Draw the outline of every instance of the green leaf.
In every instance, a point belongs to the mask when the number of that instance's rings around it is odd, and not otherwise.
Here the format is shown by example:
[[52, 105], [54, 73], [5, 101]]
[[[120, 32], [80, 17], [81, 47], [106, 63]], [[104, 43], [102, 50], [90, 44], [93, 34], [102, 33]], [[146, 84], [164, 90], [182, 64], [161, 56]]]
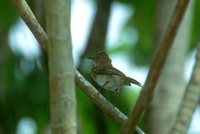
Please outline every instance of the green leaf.
[[14, 6], [12, 4], [11, 0], [1, 0], [0, 3], [0, 30], [11, 28], [9, 27], [14, 24], [17, 20], [18, 16]]

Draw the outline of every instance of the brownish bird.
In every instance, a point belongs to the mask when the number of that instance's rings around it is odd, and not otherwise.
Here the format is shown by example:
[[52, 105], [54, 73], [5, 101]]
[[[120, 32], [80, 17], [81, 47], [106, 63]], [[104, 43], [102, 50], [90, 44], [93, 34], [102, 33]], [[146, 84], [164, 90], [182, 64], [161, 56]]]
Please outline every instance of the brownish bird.
[[101, 89], [105, 89], [113, 91], [115, 91], [116, 95], [119, 95], [119, 91], [121, 86], [130, 86], [131, 84], [132, 83], [137, 85], [141, 87], [142, 87], [141, 83], [140, 83], [136, 80], [132, 78], [126, 76], [124, 73], [117, 69], [112, 66], [111, 60], [105, 51], [100, 51], [91, 56], [89, 56], [87, 57], [93, 61], [93, 67], [91, 73], [92, 77], [96, 82], [100, 87], [101, 85]]

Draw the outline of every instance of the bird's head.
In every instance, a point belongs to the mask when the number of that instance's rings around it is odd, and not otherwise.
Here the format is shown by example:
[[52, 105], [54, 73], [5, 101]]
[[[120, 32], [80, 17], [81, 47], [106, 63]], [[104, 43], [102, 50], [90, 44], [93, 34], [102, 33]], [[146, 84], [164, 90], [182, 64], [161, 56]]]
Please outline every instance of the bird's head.
[[100, 51], [96, 52], [94, 55], [90, 56], [87, 56], [87, 58], [92, 60], [93, 61], [93, 65], [96, 66], [110, 66], [111, 65], [112, 66], [111, 62], [112, 62], [107, 53], [105, 52], [107, 51]]

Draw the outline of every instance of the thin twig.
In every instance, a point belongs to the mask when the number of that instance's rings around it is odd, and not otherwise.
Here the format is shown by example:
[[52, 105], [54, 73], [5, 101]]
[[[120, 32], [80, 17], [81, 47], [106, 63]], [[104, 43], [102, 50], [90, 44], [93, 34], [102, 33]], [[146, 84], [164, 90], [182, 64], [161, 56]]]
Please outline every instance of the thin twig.
[[[87, 94], [102, 110], [113, 118], [119, 123], [123, 125], [127, 120], [127, 116], [123, 114], [120, 110], [115, 107], [100, 94], [97, 92], [96, 88], [93, 87], [76, 69], [75, 72], [75, 77], [76, 83], [80, 88], [81, 86], [81, 90]], [[48, 36], [47, 35], [34, 16], [25, 0], [12, 0], [17, 9], [17, 10], [21, 16], [36, 38], [43, 49], [47, 52], [47, 40]], [[135, 132], [139, 134], [144, 134], [144, 133], [140, 128], [136, 126], [135, 128]], [[36, 30], [39, 29], [41, 30]]]
[[183, 98], [183, 101], [181, 105], [180, 104], [179, 112], [178, 112], [176, 120], [170, 133], [171, 134], [180, 134], [187, 133], [191, 120], [193, 114], [199, 102], [200, 98], [200, 41], [199, 43], [196, 56], [196, 61], [193, 70], [191, 78], [187, 86], [185, 94]]
[[179, 0], [170, 22], [166, 33], [161, 43], [158, 47], [157, 51], [150, 69], [145, 85], [142, 91], [136, 104], [134, 109], [130, 115], [128, 120], [125, 124], [122, 129], [121, 134], [132, 134], [134, 128], [144, 110], [150, 101], [154, 91], [158, 78], [166, 59], [168, 53], [172, 45], [177, 31], [184, 14], [185, 11], [189, 0]]

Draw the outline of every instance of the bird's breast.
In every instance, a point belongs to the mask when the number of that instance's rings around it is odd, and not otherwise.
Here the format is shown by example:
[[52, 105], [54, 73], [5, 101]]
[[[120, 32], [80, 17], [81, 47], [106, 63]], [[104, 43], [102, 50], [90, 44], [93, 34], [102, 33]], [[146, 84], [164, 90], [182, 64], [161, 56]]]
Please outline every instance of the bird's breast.
[[103, 86], [104, 89], [105, 87], [105, 89], [113, 91], [117, 89], [123, 85], [124, 81], [124, 80], [121, 76], [115, 75], [97, 75], [93, 76], [98, 85]]

